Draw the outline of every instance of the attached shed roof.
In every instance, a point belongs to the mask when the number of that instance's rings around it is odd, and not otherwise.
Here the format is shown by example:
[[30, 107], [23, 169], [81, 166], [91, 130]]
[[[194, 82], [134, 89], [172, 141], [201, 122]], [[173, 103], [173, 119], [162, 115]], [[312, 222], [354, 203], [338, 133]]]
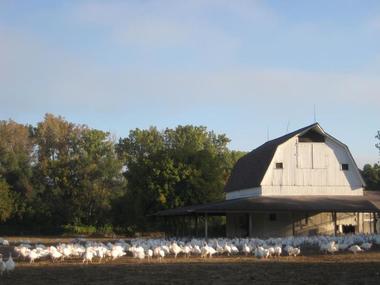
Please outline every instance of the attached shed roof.
[[219, 202], [185, 207], [158, 212], [156, 216], [172, 216], [200, 214], [223, 215], [229, 213], [260, 212], [266, 212], [271, 211], [275, 212], [290, 211], [315, 212], [380, 212], [380, 191], [366, 191], [363, 196], [262, 196], [227, 200]]
[[230, 176], [224, 188], [225, 192], [230, 192], [238, 190], [259, 187], [276, 151], [277, 147], [293, 137], [319, 125], [317, 122], [313, 124], [305, 127], [275, 139], [269, 141], [260, 146], [239, 159], [233, 168]]

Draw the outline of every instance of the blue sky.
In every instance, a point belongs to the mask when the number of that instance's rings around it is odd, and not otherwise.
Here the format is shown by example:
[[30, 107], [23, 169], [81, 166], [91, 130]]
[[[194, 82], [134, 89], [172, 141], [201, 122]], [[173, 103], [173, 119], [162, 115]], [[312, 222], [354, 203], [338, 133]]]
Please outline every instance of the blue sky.
[[68, 120], [111, 132], [117, 136], [126, 136], [131, 128], [148, 128], [152, 125], [162, 128], [185, 124], [203, 125], [219, 133], [226, 133], [231, 140], [230, 148], [242, 150], [251, 150], [266, 141], [268, 129], [270, 139], [284, 134], [288, 126], [289, 131], [302, 127], [313, 122], [313, 105], [316, 105], [317, 119], [325, 130], [347, 144], [361, 167], [365, 162], [373, 163], [379, 160], [374, 137], [380, 125], [380, 1], [230, 1], [224, 0], [158, 1], [28, 1], [0, 0], [0, 119], [10, 118], [23, 123], [37, 123], [47, 111], [62, 116]]

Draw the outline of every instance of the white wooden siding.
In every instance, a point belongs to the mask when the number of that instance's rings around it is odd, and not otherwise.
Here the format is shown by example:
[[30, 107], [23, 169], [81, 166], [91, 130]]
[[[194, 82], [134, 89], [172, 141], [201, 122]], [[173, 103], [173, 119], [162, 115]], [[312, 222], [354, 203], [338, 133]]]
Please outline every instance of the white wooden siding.
[[[310, 143], [305, 142], [299, 143], [297, 137], [291, 139], [279, 146], [267, 171], [261, 184], [262, 188], [262, 195], [347, 195], [362, 195], [363, 191], [360, 177], [354, 168], [355, 164], [345, 147], [326, 137], [326, 143]], [[349, 163], [349, 170], [344, 172], [341, 168], [342, 163]], [[278, 162], [283, 162], [283, 169], [276, 169], [274, 164]]]
[[326, 169], [327, 167], [327, 162], [328, 154], [326, 151], [326, 147], [324, 143], [313, 143], [312, 146], [312, 168], [315, 169]]
[[303, 169], [311, 169], [312, 167], [312, 144], [308, 143], [297, 143], [296, 146], [296, 148], [298, 148], [297, 154], [296, 155], [298, 160], [298, 164], [297, 167]]

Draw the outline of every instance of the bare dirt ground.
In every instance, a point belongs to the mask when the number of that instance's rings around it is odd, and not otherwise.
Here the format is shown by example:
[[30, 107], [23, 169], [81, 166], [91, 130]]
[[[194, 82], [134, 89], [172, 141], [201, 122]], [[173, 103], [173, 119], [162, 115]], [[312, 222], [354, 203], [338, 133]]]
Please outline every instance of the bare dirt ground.
[[[129, 257], [124, 257], [115, 261], [99, 264], [95, 263], [87, 265], [83, 265], [80, 260], [69, 260], [57, 263], [45, 260], [39, 261], [33, 264], [15, 259], [17, 263], [17, 269], [8, 276], [0, 277], [0, 285], [13, 285], [24, 284], [32, 285], [37, 284], [45, 285], [68, 284], [364, 284], [380, 284], [380, 250], [377, 249], [355, 255], [347, 252], [332, 255], [322, 255], [315, 253], [305, 252], [303, 256], [293, 257], [283, 256], [277, 259], [259, 260], [252, 256], [246, 257], [237, 256], [231, 257], [216, 257], [205, 260], [193, 257], [189, 259], [181, 257], [175, 259], [171, 257], [167, 258], [161, 263], [156, 260], [149, 262], [145, 260], [141, 262]], [[2, 246], [0, 250], [7, 257], [8, 253], [11, 248]]]

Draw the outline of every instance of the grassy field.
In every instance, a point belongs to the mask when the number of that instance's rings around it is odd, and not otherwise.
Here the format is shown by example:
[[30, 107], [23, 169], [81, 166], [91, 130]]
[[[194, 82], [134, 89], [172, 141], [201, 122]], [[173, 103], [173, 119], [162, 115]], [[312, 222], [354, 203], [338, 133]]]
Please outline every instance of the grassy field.
[[[112, 262], [96, 264], [83, 265], [79, 259], [73, 259], [57, 263], [44, 260], [32, 264], [22, 261], [17, 261], [17, 268], [11, 275], [0, 277], [0, 285], [37, 284], [122, 284], [376, 284], [380, 284], [380, 250], [377, 249], [355, 255], [347, 252], [331, 255], [310, 254], [306, 252], [304, 256], [290, 257], [283, 256], [277, 259], [258, 260], [252, 256], [248, 257], [237, 256], [233, 257], [216, 257], [205, 260], [193, 257], [189, 259], [181, 258], [175, 259], [171, 257], [167, 258], [161, 263], [156, 260], [150, 261], [138, 261], [130, 257], [124, 257]], [[11, 248], [2, 246], [0, 250], [7, 258], [7, 253]]]

